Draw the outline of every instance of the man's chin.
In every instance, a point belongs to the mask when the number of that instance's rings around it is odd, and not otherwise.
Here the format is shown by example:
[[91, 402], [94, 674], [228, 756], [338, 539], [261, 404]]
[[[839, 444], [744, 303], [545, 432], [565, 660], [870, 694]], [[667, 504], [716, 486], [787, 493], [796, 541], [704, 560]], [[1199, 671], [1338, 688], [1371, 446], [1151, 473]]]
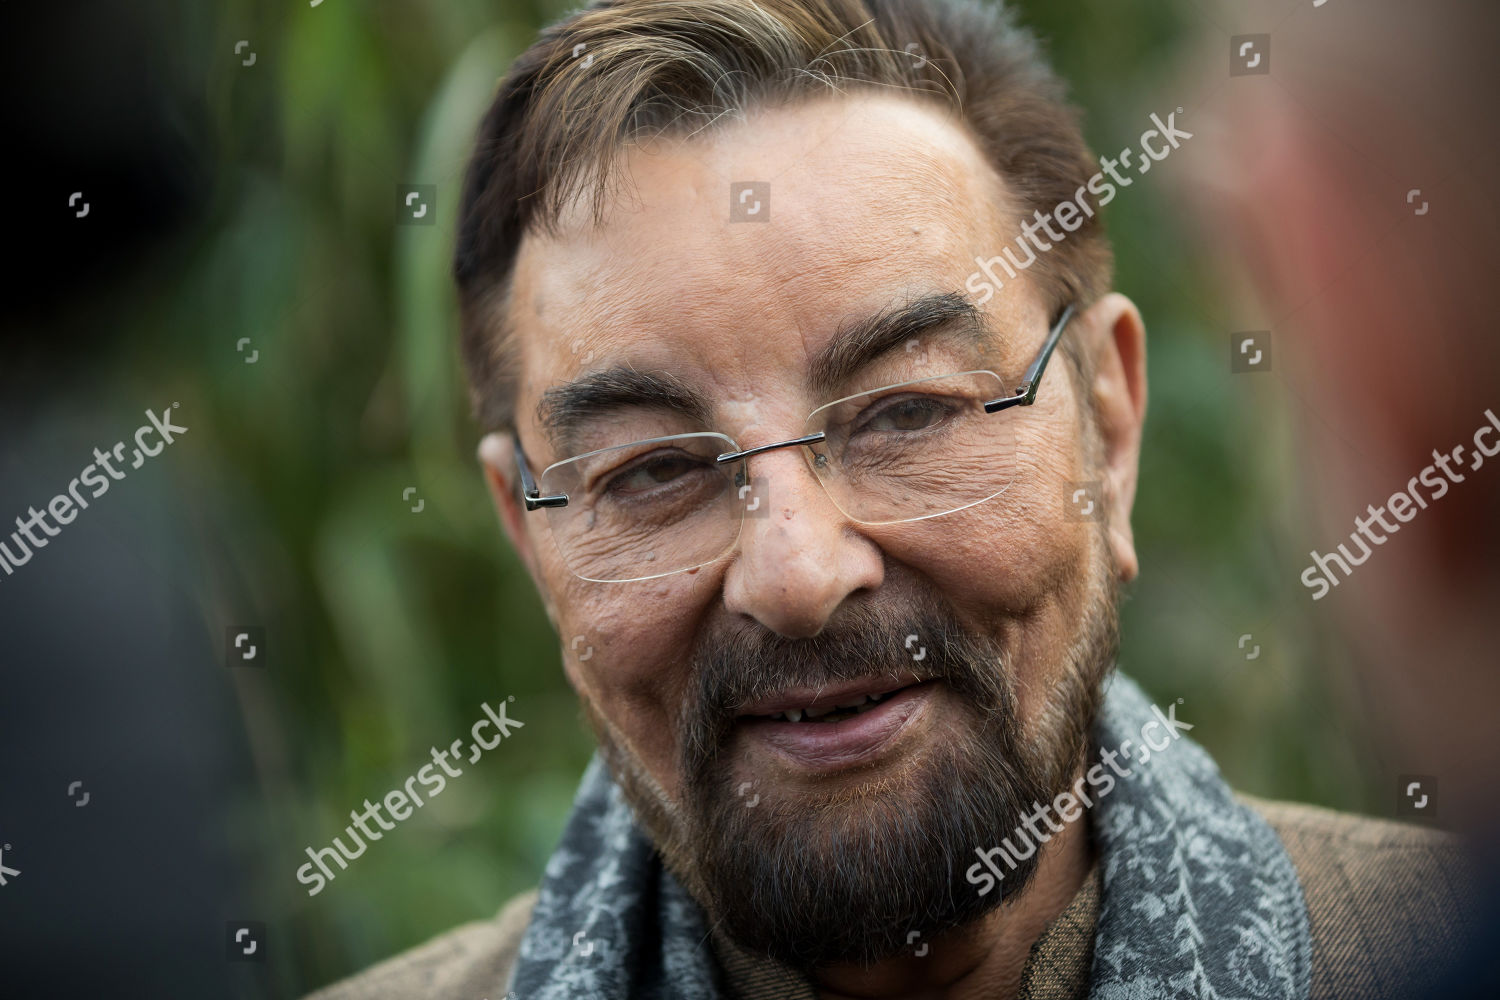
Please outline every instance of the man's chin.
[[[830, 746], [798, 741], [790, 751], [772, 734], [737, 734], [727, 773], [708, 780], [714, 791], [703, 807], [703, 836], [698, 839], [699, 867], [714, 916], [740, 945], [804, 970], [831, 963], [870, 963], [902, 952], [912, 930], [927, 937], [976, 920], [1000, 904], [1000, 892], [981, 897], [966, 881], [959, 861], [1018, 821], [1034, 796], [1042, 793], [993, 736], [984, 734], [972, 712], [946, 686], [924, 683], [866, 713], [888, 712], [850, 734], [830, 736]], [[1034, 860], [1006, 875], [1007, 896], [1020, 890], [1033, 872]], [[814, 724], [840, 726], [864, 717]], [[781, 728], [810, 725], [783, 721]], [[763, 769], [745, 772], [747, 763]]]

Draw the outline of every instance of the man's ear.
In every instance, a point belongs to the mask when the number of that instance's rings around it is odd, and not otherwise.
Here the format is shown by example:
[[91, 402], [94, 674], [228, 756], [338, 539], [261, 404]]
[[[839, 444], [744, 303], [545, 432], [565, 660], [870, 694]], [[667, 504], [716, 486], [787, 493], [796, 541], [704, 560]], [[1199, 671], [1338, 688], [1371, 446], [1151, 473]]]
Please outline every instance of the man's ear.
[[514, 440], [508, 433], [489, 433], [480, 442], [478, 453], [485, 479], [503, 529], [510, 543], [520, 557], [541, 596], [549, 617], [556, 629], [557, 619], [551, 596], [545, 584], [525, 520], [528, 515], [520, 499], [519, 477]]
[[1138, 467], [1147, 400], [1145, 329], [1140, 313], [1132, 301], [1122, 294], [1109, 293], [1088, 309], [1081, 319], [1093, 357], [1091, 396], [1100, 442], [1100, 467], [1109, 514], [1107, 535], [1123, 580], [1128, 581], [1137, 575], [1139, 566], [1130, 523], [1138, 477]]

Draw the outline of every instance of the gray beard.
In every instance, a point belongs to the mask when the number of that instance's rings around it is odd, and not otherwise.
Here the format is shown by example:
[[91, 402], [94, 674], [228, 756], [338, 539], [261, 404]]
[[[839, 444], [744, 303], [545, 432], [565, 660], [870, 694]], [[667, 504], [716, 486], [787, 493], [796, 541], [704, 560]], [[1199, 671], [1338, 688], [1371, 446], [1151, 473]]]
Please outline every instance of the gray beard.
[[[1011, 669], [993, 640], [967, 632], [935, 598], [895, 612], [866, 604], [849, 606], [814, 639], [788, 640], [746, 622], [704, 637], [692, 662], [695, 685], [679, 719], [678, 743], [685, 801], [673, 803], [617, 730], [587, 701], [585, 708], [613, 774], [672, 873], [738, 945], [804, 971], [830, 963], [872, 963], [906, 950], [910, 930], [929, 937], [976, 920], [1025, 890], [1043, 853], [1040, 849], [1007, 872], [1001, 891], [980, 896], [963, 874], [979, 849], [1010, 835], [1034, 807], [1068, 788], [1081, 768], [1118, 641], [1116, 576], [1108, 568], [1092, 581], [1094, 591], [1063, 673], [1036, 717], [1035, 733], [1021, 731]], [[943, 682], [965, 711], [945, 724], [949, 735], [900, 781], [872, 794], [858, 790], [817, 802], [760, 788], [757, 806], [747, 809], [725, 752], [733, 736], [735, 709], [780, 689], [866, 677], [872, 673]], [[916, 663], [892, 636], [921, 634], [929, 655]]]

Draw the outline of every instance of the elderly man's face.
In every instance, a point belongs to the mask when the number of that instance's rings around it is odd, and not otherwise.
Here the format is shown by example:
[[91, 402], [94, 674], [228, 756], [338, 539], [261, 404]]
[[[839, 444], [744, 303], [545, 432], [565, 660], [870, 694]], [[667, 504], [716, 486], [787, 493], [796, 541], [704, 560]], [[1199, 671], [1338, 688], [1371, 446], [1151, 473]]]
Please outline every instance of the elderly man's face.
[[[904, 913], [928, 932], [971, 920], [999, 899], [980, 899], [961, 877], [976, 847], [996, 844], [1035, 799], [1047, 800], [1073, 777], [1113, 644], [1114, 583], [1134, 570], [1128, 525], [1140, 407], [1119, 348], [1121, 328], [1139, 344], [1139, 318], [1115, 295], [1067, 329], [1099, 363], [1103, 431], [1095, 430], [1064, 360], [1054, 358], [1036, 403], [986, 417], [1015, 445], [1016, 473], [1000, 496], [946, 516], [884, 525], [857, 524], [829, 499], [801, 446], [757, 454], [747, 465], [763, 509], [744, 520], [737, 545], [720, 559], [688, 571], [633, 583], [590, 583], [570, 573], [542, 513], [517, 509], [510, 452], [492, 438], [485, 451], [503, 520], [534, 576], [563, 639], [566, 668], [621, 784], [675, 871], [739, 939], [801, 964], [888, 955], [906, 939], [889, 914]], [[664, 433], [720, 431], [745, 449], [802, 435], [808, 413], [838, 397], [945, 370], [992, 369], [1011, 390], [1045, 338], [1051, 317], [1028, 274], [980, 306], [989, 342], [935, 335], [869, 363], [831, 396], [809, 385], [809, 365], [842, 329], [929, 295], [963, 292], [976, 257], [993, 257], [1019, 230], [1003, 184], [961, 127], [910, 99], [858, 95], [800, 103], [626, 152], [624, 186], [598, 226], [580, 206], [555, 236], [528, 235], [519, 254], [507, 319], [519, 345], [518, 429], [534, 471], [580, 452]], [[668, 373], [708, 401], [704, 424], [637, 406], [592, 417], [565, 446], [549, 438], [536, 413], [546, 390], [612, 366]], [[731, 184], [769, 181], [768, 222], [731, 220]], [[1079, 517], [1068, 484], [1104, 480], [1106, 520]], [[575, 635], [594, 648], [586, 660], [571, 649]], [[1007, 897], [1026, 880], [1023, 870], [1005, 880]], [[802, 721], [771, 715], [797, 705]]]

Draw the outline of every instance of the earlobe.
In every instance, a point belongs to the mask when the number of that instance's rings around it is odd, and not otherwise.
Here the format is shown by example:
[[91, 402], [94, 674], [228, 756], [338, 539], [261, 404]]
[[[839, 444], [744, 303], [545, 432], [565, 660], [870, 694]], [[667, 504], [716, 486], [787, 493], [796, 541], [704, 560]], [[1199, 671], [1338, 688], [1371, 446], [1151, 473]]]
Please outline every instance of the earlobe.
[[1139, 567], [1130, 523], [1138, 476], [1140, 450], [1147, 398], [1145, 328], [1137, 307], [1124, 295], [1111, 292], [1090, 308], [1085, 318], [1095, 352], [1092, 394], [1101, 446], [1101, 474], [1109, 504], [1108, 539], [1123, 581], [1136, 577]]

